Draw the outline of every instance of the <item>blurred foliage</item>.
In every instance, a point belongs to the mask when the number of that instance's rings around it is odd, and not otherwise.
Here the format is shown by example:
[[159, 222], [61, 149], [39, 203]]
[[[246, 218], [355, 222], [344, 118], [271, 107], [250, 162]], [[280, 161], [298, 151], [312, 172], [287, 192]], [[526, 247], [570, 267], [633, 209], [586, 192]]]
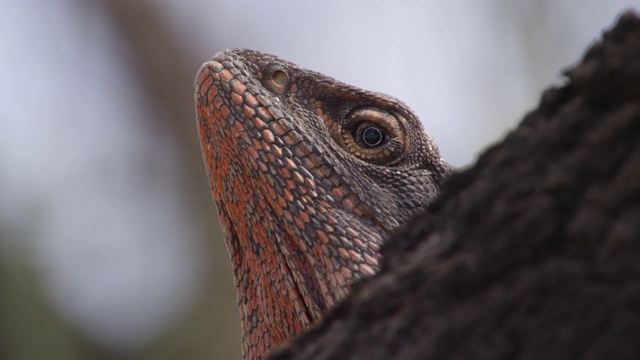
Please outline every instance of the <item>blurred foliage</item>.
[[24, 262], [15, 261], [0, 255], [0, 286], [2, 293], [0, 297], [0, 354], [2, 359], [26, 360], [31, 359], [81, 359], [76, 344], [77, 338], [61, 321], [48, 305], [43, 296], [35, 269]]
[[[235, 298], [227, 293], [221, 293], [210, 286], [201, 300], [179, 321], [162, 336], [146, 348], [125, 354], [113, 353], [99, 347], [85, 339], [71, 328], [51, 309], [43, 295], [36, 270], [26, 262], [12, 260], [0, 255], [0, 285], [2, 292], [0, 299], [0, 359], [22, 360], [45, 359], [77, 360], [84, 359], [207, 359], [218, 358], [231, 359], [239, 357], [239, 325], [236, 313], [211, 314], [222, 304], [231, 302], [235, 303]], [[229, 328], [219, 327], [219, 323], [229, 324]]]
[[[174, 41], [167, 26], [158, 15], [152, 2], [140, 1], [104, 0], [100, 2], [77, 2], [77, 6], [94, 7], [94, 11], [108, 10], [121, 35], [120, 42], [129, 49], [131, 66], [146, 92], [143, 96], [153, 101], [153, 106], [166, 116], [159, 118], [150, 128], [163, 127], [177, 145], [182, 165], [181, 177], [190, 214], [201, 228], [203, 248], [209, 255], [211, 273], [204, 277], [208, 281], [200, 299], [177, 322], [148, 346], [126, 353], [103, 348], [86, 338], [56, 314], [46, 298], [37, 268], [27, 260], [29, 256], [11, 258], [0, 252], [0, 359], [22, 360], [43, 359], [106, 359], [240, 359], [240, 325], [230, 264], [221, 234], [202, 161], [193, 110], [193, 78], [202, 60], [185, 53]], [[14, 233], [4, 233], [0, 228], [0, 236], [17, 237]]]

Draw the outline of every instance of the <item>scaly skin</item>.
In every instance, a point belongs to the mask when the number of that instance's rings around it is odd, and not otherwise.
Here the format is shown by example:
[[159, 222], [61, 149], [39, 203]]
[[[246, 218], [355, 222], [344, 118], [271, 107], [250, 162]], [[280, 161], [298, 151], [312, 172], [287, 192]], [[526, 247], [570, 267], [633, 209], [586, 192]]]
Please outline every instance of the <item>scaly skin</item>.
[[321, 319], [338, 301], [345, 297], [354, 281], [378, 271], [378, 251], [383, 239], [433, 199], [450, 168], [440, 157], [437, 147], [410, 109], [396, 99], [377, 93], [367, 92], [269, 55], [247, 50], [227, 50], [216, 55], [202, 66], [196, 78], [195, 95], [198, 128], [208, 175], [234, 270], [243, 334], [243, 354], [246, 359], [258, 359]]

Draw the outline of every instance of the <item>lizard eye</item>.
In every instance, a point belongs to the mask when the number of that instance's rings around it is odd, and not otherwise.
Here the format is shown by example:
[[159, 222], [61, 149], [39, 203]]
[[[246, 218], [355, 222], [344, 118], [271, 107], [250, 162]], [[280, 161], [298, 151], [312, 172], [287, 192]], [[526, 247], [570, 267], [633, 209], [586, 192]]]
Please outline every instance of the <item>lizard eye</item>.
[[383, 165], [391, 164], [402, 156], [405, 141], [403, 132], [399, 121], [397, 117], [391, 113], [379, 108], [371, 107], [365, 107], [356, 109], [347, 115], [342, 126], [342, 136], [339, 142], [342, 146], [352, 154], [364, 161], [377, 165]]
[[388, 140], [388, 135], [386, 131], [382, 128], [369, 122], [362, 122], [356, 130], [356, 134], [355, 136], [357, 141], [366, 148], [373, 148], [381, 146], [385, 144]]

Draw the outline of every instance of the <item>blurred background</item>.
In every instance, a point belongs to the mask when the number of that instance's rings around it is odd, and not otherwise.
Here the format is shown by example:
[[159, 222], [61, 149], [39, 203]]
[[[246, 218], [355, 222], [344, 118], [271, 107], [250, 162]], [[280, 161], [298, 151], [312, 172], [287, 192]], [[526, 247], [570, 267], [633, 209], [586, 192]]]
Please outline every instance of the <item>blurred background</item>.
[[240, 359], [240, 326], [231, 271], [205, 174], [196, 131], [193, 107], [193, 80], [199, 65], [218, 51], [236, 46], [268, 52], [362, 88], [391, 94], [410, 105], [439, 144], [443, 156], [458, 168], [470, 163], [482, 148], [497, 140], [535, 106], [544, 87], [562, 82], [561, 70], [578, 61], [584, 50], [626, 8], [640, 8], [640, 1], [607, 0], [367, 1], [304, 1], [124, 0], [0, 0], [0, 359]]

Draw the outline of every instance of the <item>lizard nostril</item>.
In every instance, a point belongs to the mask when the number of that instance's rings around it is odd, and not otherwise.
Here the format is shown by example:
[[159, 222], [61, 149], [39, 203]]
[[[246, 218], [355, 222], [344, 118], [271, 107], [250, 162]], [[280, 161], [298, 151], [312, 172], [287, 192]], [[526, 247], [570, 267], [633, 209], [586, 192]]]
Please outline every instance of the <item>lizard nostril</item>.
[[286, 72], [281, 70], [277, 70], [275, 71], [274, 71], [271, 77], [272, 81], [278, 86], [282, 87], [286, 86], [289, 80], [289, 78]]

